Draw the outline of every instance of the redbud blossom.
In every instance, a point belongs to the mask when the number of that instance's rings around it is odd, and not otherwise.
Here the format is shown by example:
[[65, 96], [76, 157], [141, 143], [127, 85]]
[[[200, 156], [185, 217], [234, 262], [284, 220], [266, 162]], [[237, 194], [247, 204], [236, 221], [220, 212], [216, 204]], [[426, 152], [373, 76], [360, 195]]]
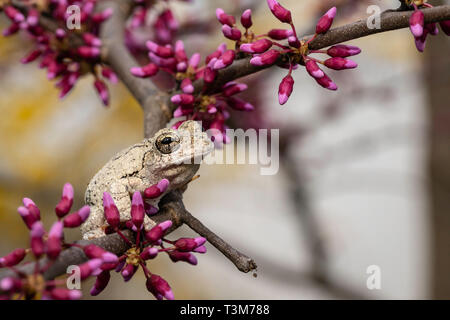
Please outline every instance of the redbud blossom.
[[142, 67], [134, 67], [130, 69], [130, 71], [134, 76], [142, 78], [152, 77], [158, 73], [159, 69], [157, 65], [153, 63], [151, 63], [147, 65]]
[[110, 278], [110, 272], [106, 270], [104, 271], [103, 271], [97, 276], [96, 281], [94, 284], [94, 285], [90, 291], [91, 296], [95, 296], [102, 292], [105, 289], [109, 282]]
[[112, 228], [116, 228], [119, 227], [120, 221], [120, 214], [118, 209], [115, 204], [113, 199], [109, 193], [105, 192], [103, 194], [103, 200], [104, 214], [106, 219], [108, 223]]
[[86, 46], [80, 46], [82, 47], [78, 47], [77, 52], [78, 55], [83, 58], [90, 59], [94, 59], [99, 57], [100, 55], [100, 50], [98, 47]]
[[175, 250], [173, 251], [168, 252], [170, 258], [174, 263], [179, 261], [183, 261], [188, 263], [192, 265], [197, 265], [198, 263], [196, 256], [189, 252], [182, 252]]
[[431, 24], [427, 24], [426, 23], [425, 28], [428, 30], [429, 34], [434, 35], [432, 36], [437, 35], [438, 35], [439, 31], [438, 26], [437, 28], [437, 23], [429, 23]]
[[230, 83], [225, 84], [222, 90], [223, 95], [228, 97], [239, 93], [244, 91], [247, 90], [248, 86], [246, 84], [233, 82], [228, 82]]
[[55, 208], [56, 215], [60, 218], [66, 215], [70, 210], [73, 204], [74, 192], [72, 185], [68, 183], [66, 183], [63, 188], [62, 197], [60, 201]]
[[258, 56], [254, 56], [250, 61], [251, 64], [257, 66], [268, 66], [274, 64], [277, 60], [280, 54], [281, 53], [277, 50], [272, 49]]
[[96, 79], [94, 83], [94, 86], [96, 90], [104, 105], [107, 106], [109, 105], [109, 94], [108, 89], [106, 85], [102, 80], [98, 79]]
[[334, 82], [325, 74], [324, 75], [324, 76], [320, 78], [316, 78], [316, 82], [323, 87], [330, 90], [337, 90], [338, 88]]
[[8, 18], [17, 23], [23, 22], [25, 19], [25, 18], [22, 13], [12, 6], [5, 6], [3, 9], [3, 10]]
[[214, 82], [215, 79], [217, 75], [217, 71], [209, 67], [206, 67], [204, 70], [203, 78], [204, 78], [205, 83], [210, 83]]
[[80, 291], [76, 290], [71, 290], [64, 288], [54, 288], [50, 293], [51, 298], [57, 300], [76, 300], [80, 299], [82, 295]]
[[140, 255], [140, 256], [143, 260], [147, 260], [155, 258], [158, 254], [158, 249], [153, 247], [146, 247]]
[[36, 215], [31, 214], [29, 210], [26, 208], [22, 206], [17, 209], [17, 210], [20, 215], [28, 228], [31, 229], [32, 225], [39, 220], [34, 216]]
[[316, 26], [316, 33], [318, 34], [322, 34], [327, 32], [330, 28], [336, 15], [337, 10], [335, 6], [327, 11], [327, 13], [320, 18]]
[[332, 57], [340, 57], [345, 58], [349, 56], [358, 55], [361, 51], [361, 49], [355, 46], [343, 45], [336, 45], [331, 47], [327, 50], [327, 54]]
[[0, 268], [7, 267], [11, 267], [16, 265], [22, 261], [26, 255], [26, 251], [23, 249], [19, 248], [14, 250], [5, 256], [0, 258]]
[[291, 75], [287, 75], [281, 82], [279, 86], [279, 90], [278, 94], [279, 102], [280, 105], [284, 105], [288, 100], [293, 90], [294, 81]]
[[268, 50], [272, 45], [272, 41], [271, 41], [267, 39], [261, 39], [251, 43], [246, 43], [241, 45], [240, 48], [241, 51], [249, 53], [262, 53]]
[[184, 79], [183, 79], [180, 86], [182, 91], [187, 94], [192, 94], [194, 92], [194, 88], [192, 84], [192, 82], [190, 78], [186, 78]]
[[80, 265], [79, 264], [80, 272], [80, 279], [83, 280], [90, 276], [102, 265], [103, 261], [100, 259], [92, 259], [88, 261]]
[[322, 71], [314, 60], [308, 59], [310, 60], [307, 60], [306, 64], [305, 64], [307, 72], [313, 77], [317, 79], [317, 78], [321, 78], [324, 76], [324, 72]]
[[83, 248], [83, 250], [87, 257], [91, 259], [101, 259], [103, 262], [108, 263], [117, 263], [118, 261], [118, 257], [114, 254], [103, 249], [93, 244], [89, 244]]
[[33, 8], [29, 10], [28, 13], [26, 21], [28, 24], [28, 25], [33, 27], [37, 25], [39, 21], [39, 17], [40, 15], [39, 11]]
[[213, 68], [216, 70], [224, 68], [232, 64], [235, 58], [235, 51], [233, 50], [227, 50], [222, 54], [220, 58], [218, 58], [214, 64]]
[[168, 179], [162, 179], [156, 184], [151, 186], [144, 190], [144, 198], [152, 199], [157, 198], [163, 194], [168, 188], [170, 183]]
[[61, 243], [63, 235], [63, 223], [60, 221], [56, 221], [53, 225], [50, 230], [48, 235], [47, 246], [47, 256], [51, 259], [56, 259], [59, 255], [62, 249], [62, 245]]
[[233, 28], [228, 25], [223, 25], [222, 30], [223, 33], [225, 37], [231, 40], [238, 41], [236, 40], [240, 40], [242, 35], [240, 30], [236, 28], [233, 27]]
[[251, 18], [252, 13], [251, 9], [248, 9], [244, 11], [241, 16], [241, 20], [240, 20], [243, 27], [247, 29], [251, 27], [253, 25], [252, 20], [252, 16]]
[[128, 264], [122, 269], [121, 274], [125, 282], [129, 281], [133, 276], [136, 272], [138, 268], [138, 267], [132, 264]]
[[420, 37], [423, 35], [424, 25], [424, 16], [423, 12], [419, 10], [415, 10], [413, 14], [411, 16], [409, 22], [411, 31], [415, 38], [416, 37]]
[[336, 70], [350, 69], [355, 68], [357, 67], [357, 63], [351, 60], [343, 58], [338, 57], [335, 57], [325, 60], [324, 64], [329, 68]]
[[43, 240], [43, 236], [45, 233], [42, 222], [39, 221], [34, 223], [31, 229], [30, 235], [31, 240], [31, 244], [30, 246], [33, 253], [36, 258], [38, 258], [44, 253], [45, 249], [44, 241]]
[[147, 279], [146, 284], [146, 286], [150, 293], [151, 292], [158, 300], [163, 300], [161, 299], [165, 298], [169, 300], [173, 300], [174, 296], [172, 291], [169, 285], [164, 279], [157, 275], [153, 274]]
[[291, 23], [292, 21], [291, 12], [279, 4], [278, 1], [274, 0], [267, 0], [268, 5], [270, 9], [274, 16], [282, 22], [287, 23]]
[[195, 99], [195, 97], [194, 96], [190, 94], [186, 94], [182, 93], [183, 94], [178, 94], [171, 97], [171, 102], [175, 104], [182, 105], [190, 105], [194, 103]]
[[207, 240], [203, 237], [199, 237], [195, 238], [181, 238], [176, 241], [174, 245], [176, 246], [178, 251], [184, 252], [188, 252], [192, 251], [198, 247], [203, 245], [206, 241]]
[[219, 8], [217, 8], [216, 11], [216, 16], [220, 23], [224, 25], [227, 25], [231, 27], [236, 23], [235, 17], [230, 15], [226, 14], [223, 9]]
[[69, 228], [74, 228], [78, 227], [88, 218], [90, 213], [90, 209], [89, 206], [84, 206], [79, 210], [67, 216], [64, 220], [64, 227]]
[[155, 242], [161, 239], [163, 236], [166, 230], [168, 230], [172, 225], [172, 221], [168, 220], [157, 225], [145, 234], [145, 238], [149, 241], [151, 242]]
[[39, 50], [34, 50], [26, 56], [20, 60], [22, 62], [20, 63], [26, 64], [34, 61], [43, 53]]
[[134, 225], [138, 230], [142, 227], [144, 220], [145, 215], [144, 210], [144, 206], [142, 196], [140, 192], [136, 191], [133, 195], [132, 199], [131, 210], [131, 218]]
[[32, 200], [28, 198], [23, 198], [23, 203], [24, 205], [35, 218], [36, 220], [40, 220], [40, 211], [39, 209], [33, 201], [34, 200]]
[[166, 58], [172, 57], [174, 54], [174, 52], [171, 46], [170, 45], [163, 47], [152, 41], [147, 41], [146, 44], [147, 48], [152, 52], [159, 56], [159, 57]]
[[91, 33], [83, 33], [82, 36], [85, 43], [89, 46], [96, 47], [100, 47], [102, 44], [102, 42], [98, 37]]
[[428, 30], [426, 29], [425, 28], [421, 37], [415, 37], [415, 41], [416, 47], [419, 52], [423, 52], [425, 48], [426, 41], [428, 34]]
[[227, 99], [227, 101], [230, 107], [236, 110], [241, 111], [252, 111], [254, 110], [254, 106], [251, 104], [239, 98], [233, 97], [231, 97]]
[[293, 33], [292, 29], [286, 29], [288, 30], [282, 29], [273, 29], [268, 32], [268, 36], [273, 39], [276, 40], [283, 40], [293, 35]]

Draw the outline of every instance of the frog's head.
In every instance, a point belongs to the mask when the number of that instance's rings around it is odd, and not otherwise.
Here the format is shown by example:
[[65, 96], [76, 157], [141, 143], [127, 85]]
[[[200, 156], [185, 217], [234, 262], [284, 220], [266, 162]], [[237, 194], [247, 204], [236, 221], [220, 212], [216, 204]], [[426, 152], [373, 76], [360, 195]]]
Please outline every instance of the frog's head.
[[199, 168], [201, 160], [213, 150], [214, 146], [207, 134], [203, 132], [200, 124], [194, 121], [189, 120], [184, 122], [177, 130], [166, 128], [158, 131], [150, 141], [152, 149], [150, 162], [148, 167], [152, 169], [149, 174], [159, 178], [167, 178], [170, 182], [170, 189], [175, 189], [187, 183], [195, 174]]

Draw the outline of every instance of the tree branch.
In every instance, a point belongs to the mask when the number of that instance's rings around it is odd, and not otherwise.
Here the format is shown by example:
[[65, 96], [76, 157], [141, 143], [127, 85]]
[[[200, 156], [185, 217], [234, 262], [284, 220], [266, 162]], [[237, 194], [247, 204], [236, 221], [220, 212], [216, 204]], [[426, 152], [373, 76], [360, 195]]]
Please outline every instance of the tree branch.
[[[367, 25], [367, 20], [362, 20], [329, 30], [326, 34], [320, 35], [310, 43], [309, 48], [312, 50], [317, 50], [337, 44], [375, 34], [409, 27], [409, 19], [413, 11], [386, 11], [381, 14], [381, 29], [370, 29]], [[229, 82], [260, 71], [268, 68], [271, 66], [255, 66], [250, 64], [250, 58], [246, 58], [235, 61], [231, 66], [219, 71], [215, 81], [208, 88], [208, 92], [216, 92], [220, 90], [225, 83]], [[443, 5], [432, 8], [423, 9], [426, 23], [438, 22], [446, 20], [450, 20], [450, 5]], [[198, 80], [194, 82], [196, 93], [204, 88], [204, 84], [203, 80]], [[302, 37], [304, 38], [311, 37], [311, 35]]]

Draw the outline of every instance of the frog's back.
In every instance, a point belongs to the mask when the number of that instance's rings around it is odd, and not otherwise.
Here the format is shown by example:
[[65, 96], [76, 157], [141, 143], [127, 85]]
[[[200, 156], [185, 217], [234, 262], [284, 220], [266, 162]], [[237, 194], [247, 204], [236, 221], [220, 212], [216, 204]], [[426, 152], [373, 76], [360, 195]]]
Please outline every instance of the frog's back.
[[86, 191], [85, 198], [86, 204], [92, 206], [100, 206], [102, 202], [103, 192], [110, 192], [110, 188], [111, 184], [121, 179], [137, 175], [143, 171], [145, 154], [150, 149], [149, 140], [145, 140], [142, 142], [134, 145], [118, 153], [110, 160], [104, 166], [92, 179], [89, 184]]

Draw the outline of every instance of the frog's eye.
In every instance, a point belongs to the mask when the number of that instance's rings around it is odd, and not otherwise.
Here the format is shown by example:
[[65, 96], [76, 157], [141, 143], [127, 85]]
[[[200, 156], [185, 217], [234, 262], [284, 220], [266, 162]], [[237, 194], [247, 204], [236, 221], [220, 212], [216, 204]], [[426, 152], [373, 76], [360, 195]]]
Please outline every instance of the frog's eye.
[[169, 154], [177, 150], [180, 144], [180, 140], [179, 136], [174, 133], [167, 133], [159, 136], [156, 140], [156, 146], [159, 151], [165, 154]]

